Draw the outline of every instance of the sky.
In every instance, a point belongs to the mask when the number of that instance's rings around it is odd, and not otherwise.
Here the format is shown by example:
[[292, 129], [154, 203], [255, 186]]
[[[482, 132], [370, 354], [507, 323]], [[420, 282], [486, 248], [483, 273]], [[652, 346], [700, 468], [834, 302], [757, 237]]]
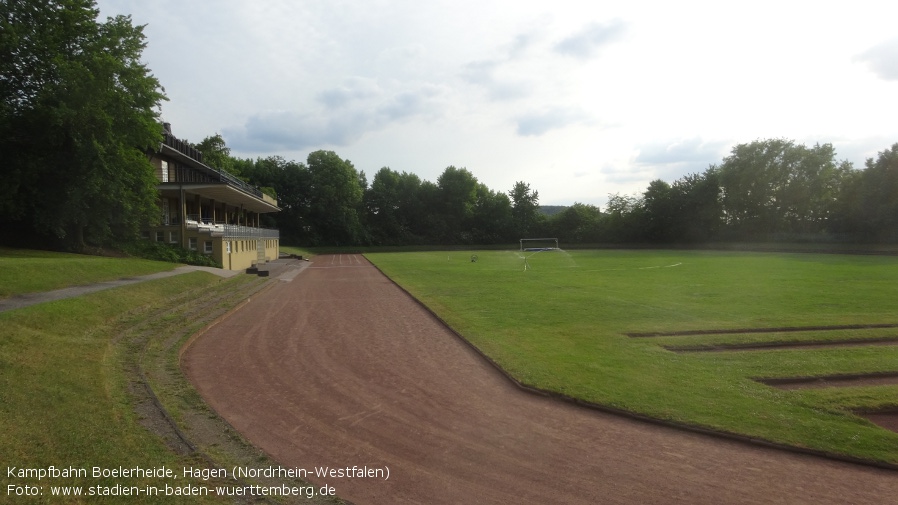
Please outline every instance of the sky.
[[543, 205], [605, 204], [609, 194], [641, 194], [653, 179], [671, 181], [720, 163], [737, 144], [779, 137], [807, 145], [833, 143], [839, 160], [850, 160], [856, 167], [898, 142], [898, 32], [894, 28], [898, 3], [881, 1], [821, 2], [755, 0], [751, 2], [423, 0], [97, 0], [101, 19], [125, 13], [135, 25], [145, 25], [144, 62], [164, 87], [168, 100], [161, 105], [161, 115], [178, 137], [196, 143], [219, 132], [237, 158], [277, 156], [303, 163], [313, 150], [332, 150], [371, 179], [382, 166], [435, 182], [447, 166], [464, 167], [493, 191], [508, 192], [519, 180], [530, 185]]

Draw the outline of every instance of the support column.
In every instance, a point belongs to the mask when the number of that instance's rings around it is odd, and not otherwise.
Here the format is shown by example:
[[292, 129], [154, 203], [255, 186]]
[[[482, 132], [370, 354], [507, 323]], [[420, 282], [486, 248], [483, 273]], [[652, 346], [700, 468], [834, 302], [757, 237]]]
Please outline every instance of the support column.
[[180, 236], [181, 247], [185, 249], [188, 248], [186, 228], [187, 210], [185, 192], [182, 185], [180, 188], [179, 200], [180, 216], [180, 230], [181, 238]]

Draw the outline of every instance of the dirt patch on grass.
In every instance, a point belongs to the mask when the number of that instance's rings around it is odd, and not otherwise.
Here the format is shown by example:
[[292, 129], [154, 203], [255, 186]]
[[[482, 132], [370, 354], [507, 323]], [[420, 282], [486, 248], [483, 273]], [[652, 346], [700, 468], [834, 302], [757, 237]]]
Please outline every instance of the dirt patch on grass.
[[775, 378], [755, 378], [756, 381], [781, 389], [788, 390], [814, 388], [870, 386], [885, 385], [898, 385], [898, 371], [894, 372], [886, 372], [862, 374], [845, 374], [809, 377]]
[[817, 331], [856, 330], [870, 329], [898, 328], [898, 324], [892, 323], [885, 324], [832, 325], [791, 327], [749, 328], [729, 329], [689, 330], [662, 332], [631, 332], [625, 333], [626, 336], [634, 338], [676, 336], [715, 335], [737, 334], [760, 333], [798, 332]]
[[894, 432], [898, 433], [898, 408], [879, 411], [859, 410], [854, 413], [865, 418], [879, 426]]
[[830, 340], [829, 341], [821, 340], [798, 342], [770, 342], [748, 343], [716, 344], [681, 345], [666, 345], [662, 347], [673, 352], [721, 352], [755, 350], [802, 349], [819, 349], [883, 345], [898, 345], [898, 337], [885, 337], [858, 339]]

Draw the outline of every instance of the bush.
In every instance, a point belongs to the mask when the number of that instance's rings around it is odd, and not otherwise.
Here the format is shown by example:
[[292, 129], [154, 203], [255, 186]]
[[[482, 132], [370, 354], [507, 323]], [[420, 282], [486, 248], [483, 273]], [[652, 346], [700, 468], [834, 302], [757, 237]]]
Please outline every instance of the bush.
[[129, 255], [141, 258], [175, 263], [222, 268], [221, 264], [217, 262], [211, 257], [192, 250], [188, 250], [180, 247], [160, 242], [156, 242], [144, 240], [139, 240], [123, 246], [123, 251]]

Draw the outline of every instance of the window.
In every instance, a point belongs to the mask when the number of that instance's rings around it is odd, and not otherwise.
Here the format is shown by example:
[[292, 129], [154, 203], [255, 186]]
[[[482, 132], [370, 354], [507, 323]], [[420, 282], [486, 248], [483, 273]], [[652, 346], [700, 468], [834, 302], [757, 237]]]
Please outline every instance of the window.
[[195, 237], [190, 237], [189, 240], [189, 249], [192, 250], [197, 250], [197, 238]]
[[161, 182], [165, 183], [169, 182], [169, 169], [168, 162], [166, 161], [161, 161]]
[[171, 224], [171, 218], [170, 207], [168, 198], [162, 198], [161, 202], [162, 206], [162, 218], [163, 224], [167, 226]]
[[207, 254], [212, 254], [213, 252], [213, 242], [211, 241], [204, 241], [204, 253]]
[[173, 244], [177, 244], [178, 242], [178, 232], [171, 231], [170, 233], [169, 231], [169, 242]]
[[155, 235], [157, 243], [158, 242], [163, 242], [164, 240], [164, 232], [162, 231], [156, 231]]

